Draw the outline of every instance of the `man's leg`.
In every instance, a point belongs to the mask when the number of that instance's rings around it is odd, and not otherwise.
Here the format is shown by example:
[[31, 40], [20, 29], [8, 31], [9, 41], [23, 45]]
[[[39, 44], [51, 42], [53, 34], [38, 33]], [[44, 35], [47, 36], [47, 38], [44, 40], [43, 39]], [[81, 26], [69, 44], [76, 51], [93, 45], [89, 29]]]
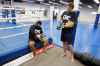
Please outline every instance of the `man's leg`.
[[63, 42], [63, 44], [64, 56], [66, 56], [67, 48], [66, 43], [67, 45], [67, 42]]
[[29, 41], [29, 46], [33, 53], [34, 58], [36, 55], [35, 48], [36, 50], [35, 46], [35, 42], [33, 41]]
[[73, 46], [72, 45], [68, 45], [70, 46], [71, 57], [72, 63], [74, 60], [74, 55]]
[[69, 57], [73, 63], [74, 59], [74, 54], [72, 45], [71, 44], [66, 46], [68, 47], [68, 50], [67, 48]]
[[42, 38], [43, 46], [45, 47], [43, 47], [45, 54], [46, 52], [46, 47], [48, 44], [48, 39], [45, 37]]

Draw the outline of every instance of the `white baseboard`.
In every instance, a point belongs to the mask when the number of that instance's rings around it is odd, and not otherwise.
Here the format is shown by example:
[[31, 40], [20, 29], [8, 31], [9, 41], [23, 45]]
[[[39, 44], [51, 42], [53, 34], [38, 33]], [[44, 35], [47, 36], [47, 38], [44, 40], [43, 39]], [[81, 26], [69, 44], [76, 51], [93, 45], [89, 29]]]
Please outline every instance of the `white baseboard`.
[[21, 57], [10, 62], [3, 65], [4, 66], [18, 66], [23, 63], [33, 58], [32, 52], [30, 53], [25, 55]]

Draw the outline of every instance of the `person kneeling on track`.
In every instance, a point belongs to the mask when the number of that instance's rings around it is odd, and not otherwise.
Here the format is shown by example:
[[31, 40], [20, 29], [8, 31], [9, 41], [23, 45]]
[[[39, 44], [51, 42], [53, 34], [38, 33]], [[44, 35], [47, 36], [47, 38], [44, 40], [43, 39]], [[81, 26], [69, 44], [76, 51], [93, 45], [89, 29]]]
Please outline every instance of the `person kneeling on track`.
[[36, 24], [31, 26], [29, 32], [29, 46], [33, 53], [34, 58], [36, 55], [35, 49], [36, 50], [38, 48], [43, 48], [45, 52], [46, 50], [44, 46], [47, 46], [48, 42], [47, 38], [46, 38], [43, 33], [42, 26], [41, 28], [42, 22], [41, 21], [37, 21]]

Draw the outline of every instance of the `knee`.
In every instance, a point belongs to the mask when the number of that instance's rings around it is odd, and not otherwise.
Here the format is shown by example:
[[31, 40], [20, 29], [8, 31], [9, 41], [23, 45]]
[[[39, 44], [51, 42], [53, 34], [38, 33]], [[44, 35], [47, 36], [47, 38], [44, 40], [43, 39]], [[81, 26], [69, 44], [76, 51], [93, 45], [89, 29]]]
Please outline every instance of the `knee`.
[[45, 39], [44, 42], [47, 43], [48, 43], [48, 39]]
[[48, 45], [48, 41], [49, 40], [45, 39], [43, 45], [46, 46]]
[[29, 47], [34, 47], [35, 42], [33, 41], [29, 41]]
[[44, 43], [48, 43], [48, 39], [45, 37], [44, 36], [42, 40]]
[[67, 46], [67, 47], [70, 52], [72, 50], [72, 46], [70, 45]]
[[67, 44], [67, 42], [63, 42], [63, 46], [66, 46]]

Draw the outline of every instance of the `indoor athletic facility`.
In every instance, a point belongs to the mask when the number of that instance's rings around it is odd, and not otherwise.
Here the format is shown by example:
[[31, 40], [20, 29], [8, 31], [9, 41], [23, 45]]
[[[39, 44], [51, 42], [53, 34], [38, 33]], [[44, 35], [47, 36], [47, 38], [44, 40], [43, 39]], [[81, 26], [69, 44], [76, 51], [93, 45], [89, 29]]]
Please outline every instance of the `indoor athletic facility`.
[[0, 66], [100, 66], [100, 0], [0, 0]]

